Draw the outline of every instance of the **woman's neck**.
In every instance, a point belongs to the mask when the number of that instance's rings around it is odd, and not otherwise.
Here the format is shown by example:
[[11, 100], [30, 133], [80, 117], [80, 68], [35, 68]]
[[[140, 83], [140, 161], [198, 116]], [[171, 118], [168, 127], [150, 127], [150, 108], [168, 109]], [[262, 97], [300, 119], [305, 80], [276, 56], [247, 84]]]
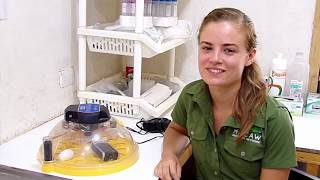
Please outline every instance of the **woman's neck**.
[[218, 108], [224, 108], [226, 109], [233, 108], [233, 105], [240, 88], [240, 85], [235, 85], [232, 87], [227, 87], [229, 88], [213, 86], [209, 86], [209, 90], [213, 101], [214, 106], [215, 106]]

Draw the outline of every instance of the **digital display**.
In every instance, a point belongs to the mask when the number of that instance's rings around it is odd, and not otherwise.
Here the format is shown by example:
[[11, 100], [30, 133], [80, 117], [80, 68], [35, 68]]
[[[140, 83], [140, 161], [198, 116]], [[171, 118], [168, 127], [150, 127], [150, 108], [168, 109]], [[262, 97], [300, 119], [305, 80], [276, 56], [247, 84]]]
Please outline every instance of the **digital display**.
[[98, 104], [81, 104], [79, 106], [79, 110], [77, 111], [81, 112], [88, 113], [93, 113], [100, 112], [100, 105]]

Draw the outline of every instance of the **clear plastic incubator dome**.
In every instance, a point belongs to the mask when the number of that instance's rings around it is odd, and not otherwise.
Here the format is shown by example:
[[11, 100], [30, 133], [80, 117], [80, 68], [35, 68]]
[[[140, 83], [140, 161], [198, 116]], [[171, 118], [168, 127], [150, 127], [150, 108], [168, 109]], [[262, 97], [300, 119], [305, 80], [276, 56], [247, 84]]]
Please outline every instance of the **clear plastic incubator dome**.
[[71, 105], [66, 108], [65, 113], [65, 120], [57, 124], [47, 136], [43, 138], [43, 142], [39, 150], [38, 158], [42, 166], [42, 171], [47, 172], [54, 172], [67, 175], [80, 176], [91, 176], [108, 174], [120, 171], [133, 165], [138, 159], [138, 146], [133, 140], [130, 134], [126, 128], [122, 126], [110, 116], [108, 109], [104, 106], [96, 104], [81, 104], [79, 105]]

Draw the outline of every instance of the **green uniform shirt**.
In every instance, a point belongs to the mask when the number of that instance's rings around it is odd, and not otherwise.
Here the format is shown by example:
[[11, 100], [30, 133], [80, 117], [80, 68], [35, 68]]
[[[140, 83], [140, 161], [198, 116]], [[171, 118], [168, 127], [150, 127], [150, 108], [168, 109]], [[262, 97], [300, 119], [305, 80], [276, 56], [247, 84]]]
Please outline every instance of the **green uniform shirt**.
[[172, 117], [174, 122], [187, 129], [188, 135], [191, 141], [197, 172], [197, 179], [209, 180], [218, 180], [222, 179], [227, 180], [248, 180], [259, 179], [261, 168], [288, 168], [296, 166], [296, 159], [294, 139], [294, 131], [291, 119], [286, 109], [282, 107], [277, 101], [269, 96], [266, 104], [257, 115], [255, 123], [243, 142], [237, 145], [236, 140], [239, 134], [239, 124], [233, 116], [229, 117], [221, 129], [219, 135], [215, 135], [214, 128], [214, 119], [211, 98], [208, 87], [202, 80], [198, 80], [187, 85], [182, 92], [178, 100], [172, 113]]

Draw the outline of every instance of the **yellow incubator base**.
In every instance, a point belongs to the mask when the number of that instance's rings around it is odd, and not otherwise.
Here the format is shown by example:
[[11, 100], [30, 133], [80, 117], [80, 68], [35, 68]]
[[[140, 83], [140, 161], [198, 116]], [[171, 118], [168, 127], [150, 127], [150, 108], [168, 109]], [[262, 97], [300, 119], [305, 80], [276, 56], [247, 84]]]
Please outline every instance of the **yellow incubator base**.
[[41, 146], [38, 154], [38, 158], [42, 166], [42, 171], [48, 173], [53, 172], [75, 176], [92, 176], [109, 174], [123, 170], [133, 165], [138, 159], [138, 145], [133, 140], [126, 128], [120, 125], [108, 115], [107, 119], [101, 121], [101, 118], [88, 124], [86, 117], [84, 122], [77, 120], [69, 120], [65, 117], [66, 120], [61, 122], [55, 126], [48, 136], [44, 137], [42, 146]]

